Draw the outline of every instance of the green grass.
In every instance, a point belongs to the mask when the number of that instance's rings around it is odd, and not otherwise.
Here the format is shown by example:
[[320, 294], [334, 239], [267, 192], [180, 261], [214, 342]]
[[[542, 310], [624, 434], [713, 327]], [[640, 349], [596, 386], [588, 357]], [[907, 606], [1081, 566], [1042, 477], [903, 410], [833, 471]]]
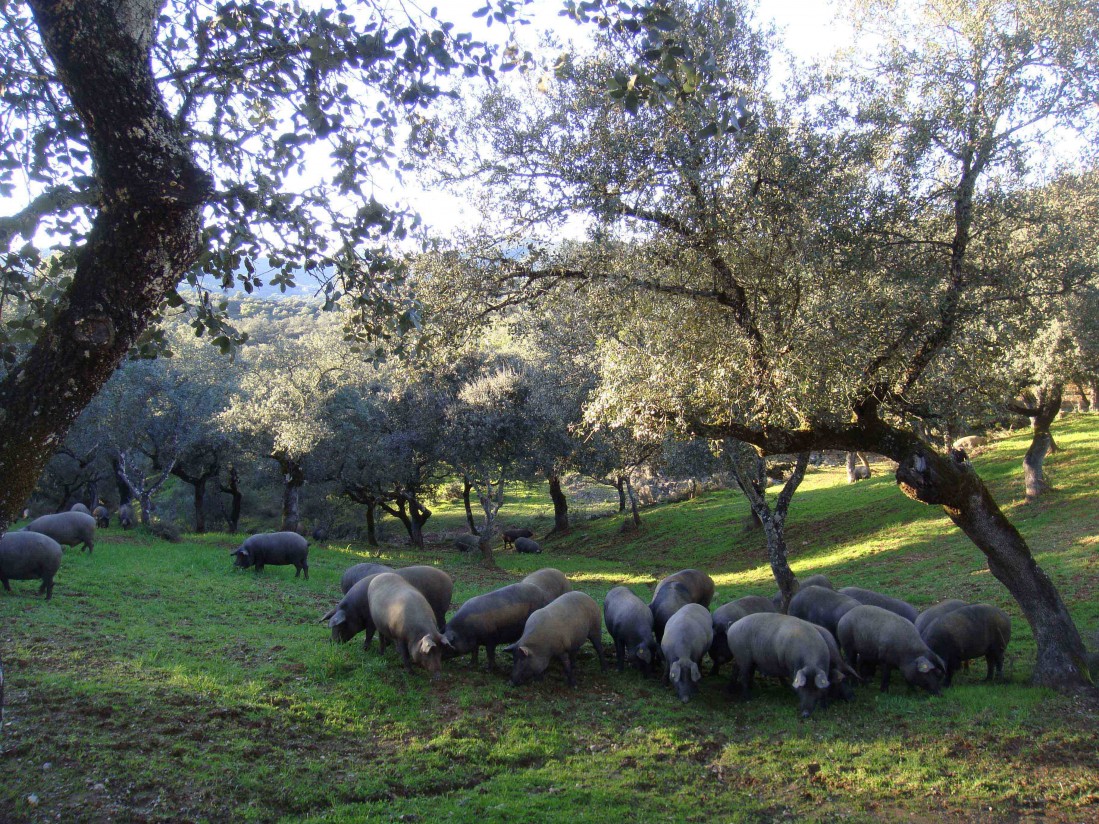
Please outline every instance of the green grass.
[[[369, 555], [364, 547], [313, 547], [310, 580], [295, 579], [290, 567], [270, 567], [261, 575], [231, 570], [228, 551], [239, 538], [212, 534], [174, 546], [113, 528], [102, 533], [94, 556], [67, 551], [51, 603], [36, 598], [36, 582], [13, 582], [13, 594], [0, 593], [0, 643], [7, 680], [7, 717], [0, 749], [0, 820], [243, 821], [742, 821], [1019, 820], [1085, 821], [1099, 818], [1099, 727], [1094, 699], [1028, 687], [1035, 647], [1025, 622], [1016, 616], [1005, 684], [983, 685], [983, 663], [958, 677], [956, 686], [937, 699], [896, 686], [887, 696], [864, 686], [853, 703], [829, 708], [802, 722], [789, 689], [765, 682], [747, 703], [727, 698], [724, 677], [704, 679], [699, 697], [683, 706], [670, 690], [633, 672], [600, 672], [590, 649], [581, 654], [576, 691], [554, 667], [545, 680], [519, 689], [463, 660], [448, 661], [441, 682], [399, 668], [395, 655], [330, 644], [318, 619], [338, 598], [338, 575]], [[797, 573], [824, 571], [838, 583], [877, 587], [923, 606], [948, 596], [995, 602], [1020, 615], [977, 552], [939, 511], [904, 499], [882, 463], [871, 480], [848, 487], [841, 468], [811, 472], [792, 504], [787, 535]], [[442, 542], [419, 554], [398, 546], [382, 547], [382, 560], [395, 564], [436, 563], [456, 578], [455, 603], [546, 565], [558, 566], [598, 600], [611, 587], [624, 582], [646, 597], [658, 577], [689, 565], [709, 570], [719, 586], [715, 605], [742, 594], [774, 592], [759, 533], [745, 529], [747, 507], [736, 494], [721, 492], [644, 510], [642, 533], [622, 536], [617, 517], [581, 521], [572, 535], [546, 542], [542, 557], [499, 553], [500, 569], [486, 571]], [[1026, 435], [1004, 438], [973, 461], [1057, 585], [1085, 636], [1099, 627], [1099, 512], [1094, 486], [1099, 473], [1099, 415], [1058, 421], [1054, 431], [1062, 450], [1046, 461], [1056, 492], [1037, 504], [1024, 505], [1021, 472]], [[534, 486], [513, 492], [503, 519], [549, 529], [549, 500]], [[429, 525], [463, 522], [460, 505], [440, 507]]]

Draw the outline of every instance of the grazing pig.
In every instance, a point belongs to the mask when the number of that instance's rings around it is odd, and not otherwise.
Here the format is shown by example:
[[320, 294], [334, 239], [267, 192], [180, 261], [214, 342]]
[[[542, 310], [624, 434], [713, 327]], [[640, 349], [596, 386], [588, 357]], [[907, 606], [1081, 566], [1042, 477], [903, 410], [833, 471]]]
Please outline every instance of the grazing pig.
[[910, 604], [902, 600], [871, 590], [852, 586], [840, 588], [839, 592], [858, 601], [860, 604], [877, 606], [888, 610], [914, 623], [918, 615], [918, 610]]
[[515, 550], [520, 553], [531, 554], [540, 554], [542, 550], [539, 544], [530, 538], [522, 537], [517, 537], [513, 543]]
[[119, 522], [123, 529], [128, 529], [132, 527], [134, 522], [134, 514], [133, 507], [129, 504], [123, 503], [119, 508]]
[[61, 513], [41, 516], [26, 526], [25, 531], [47, 535], [59, 544], [70, 547], [81, 545], [82, 550], [87, 550], [90, 554], [94, 548], [96, 521], [91, 515], [80, 512], [70, 511]]
[[[798, 579], [799, 591], [809, 586], [819, 586], [831, 590], [835, 589], [829, 578], [822, 574], [814, 574], [802, 579]], [[771, 603], [775, 607], [775, 611], [780, 611], [782, 603], [782, 593], [780, 589], [771, 599]]]
[[750, 595], [732, 601], [715, 610], [712, 616], [714, 636], [709, 652], [712, 663], [711, 674], [718, 674], [720, 665], [732, 659], [732, 654], [728, 647], [726, 637], [728, 628], [739, 619], [751, 614], [778, 612], [771, 599]]
[[838, 640], [837, 628], [839, 620], [850, 610], [861, 605], [855, 599], [837, 592], [819, 586], [811, 585], [800, 589], [791, 601], [788, 615], [802, 619], [826, 628]]
[[375, 633], [375, 628], [370, 618], [369, 585], [374, 576], [386, 571], [394, 572], [420, 591], [428, 601], [435, 615], [437, 627], [442, 627], [445, 622], [445, 613], [449, 607], [453, 589], [453, 581], [446, 572], [431, 566], [417, 565], [397, 570], [381, 569], [358, 580], [348, 591], [339, 604], [322, 617], [321, 622], [327, 621], [332, 632], [332, 641], [346, 643], [361, 631], [365, 632], [363, 649], [368, 649]]
[[618, 670], [623, 672], [626, 660], [636, 665], [646, 674], [650, 671], [658, 646], [653, 633], [653, 614], [641, 598], [625, 586], [618, 586], [608, 591], [603, 604], [604, 620], [609, 633], [614, 640]]
[[912, 622], [886, 609], [871, 605], [860, 605], [849, 611], [839, 620], [837, 638], [849, 663], [862, 675], [868, 675], [879, 663], [883, 668], [881, 691], [887, 691], [891, 670], [896, 667], [910, 685], [925, 689], [934, 694], [940, 694], [945, 668], [942, 659], [921, 639]]
[[947, 599], [925, 610], [918, 615], [914, 623], [922, 637], [930, 624], [939, 618], [962, 607], [967, 606], [968, 602], [957, 599]]
[[413, 661], [423, 667], [436, 679], [441, 675], [442, 649], [447, 643], [439, 631], [431, 605], [419, 590], [396, 573], [382, 572], [373, 577], [369, 583], [368, 594], [371, 620], [378, 630], [380, 650], [384, 653], [387, 641], [393, 641], [407, 670], [411, 673]]
[[503, 531], [502, 533], [504, 548], [512, 544], [519, 538], [533, 538], [534, 534], [532, 530], [528, 529], [511, 528]]
[[455, 548], [462, 552], [478, 551], [480, 547], [480, 540], [479, 536], [470, 534], [462, 534], [455, 537], [454, 542]]
[[476, 665], [480, 646], [485, 645], [489, 669], [495, 668], [495, 653], [497, 645], [513, 643], [522, 636], [527, 619], [535, 611], [550, 602], [545, 593], [540, 587], [527, 583], [516, 583], [467, 600], [445, 626], [443, 632], [450, 650], [457, 654], [472, 653], [471, 661]]
[[727, 641], [738, 668], [738, 678], [741, 694], [746, 697], [751, 688], [754, 675], [757, 670], [763, 675], [789, 680], [799, 699], [799, 710], [803, 718], [808, 717], [827, 694], [830, 687], [831, 658], [828, 646], [818, 627], [809, 622], [792, 616], [775, 613], [759, 613], [747, 616], [731, 626], [727, 633]]
[[576, 653], [587, 639], [594, 646], [602, 670], [606, 670], [601, 637], [601, 621], [599, 607], [593, 599], [584, 592], [570, 591], [530, 615], [519, 640], [503, 649], [515, 655], [510, 682], [517, 687], [535, 678], [543, 676], [553, 658], [558, 658], [562, 663], [568, 684], [574, 688], [576, 684], [574, 669]]
[[74, 512], [78, 512], [89, 515], [92, 515], [92, 513], [86, 505], [81, 502], [78, 502], [71, 507], [69, 511]]
[[543, 568], [526, 576], [521, 582], [538, 586], [547, 595], [547, 603], [555, 599], [561, 595], [572, 590], [571, 581], [560, 571], [553, 568]]
[[837, 641], [831, 633], [823, 627], [815, 624], [810, 624], [818, 631], [829, 650], [829, 670], [830, 684], [827, 695], [828, 700], [836, 699], [846, 701], [854, 700], [854, 684], [862, 680], [858, 674], [848, 664], [842, 657]]
[[681, 701], [686, 704], [697, 690], [697, 684], [701, 679], [700, 662], [711, 646], [713, 638], [713, 626], [709, 610], [701, 604], [691, 603], [683, 606], [667, 621], [661, 641], [661, 650], [665, 661], [664, 680], [671, 683]]
[[309, 576], [307, 556], [309, 545], [305, 538], [295, 532], [284, 531], [280, 532], [256, 534], [245, 540], [240, 547], [232, 551], [235, 566], [242, 569], [254, 566], [256, 574], [261, 573], [265, 565], [294, 565], [296, 569], [295, 578], [303, 573], [307, 580]]
[[17, 531], [7, 533], [0, 537], [0, 581], [6, 591], [11, 592], [9, 580], [25, 580], [40, 579], [41, 583], [38, 594], [46, 594], [46, 600], [51, 600], [54, 577], [60, 566], [63, 552], [60, 544], [47, 535], [36, 532]]
[[974, 604], [964, 606], [941, 616], [927, 626], [921, 636], [931, 650], [943, 660], [946, 672], [944, 684], [950, 687], [953, 675], [964, 661], [981, 657], [986, 657], [987, 671], [986, 681], [991, 681], [995, 675], [1003, 676], [1004, 653], [1011, 636], [1011, 619], [1003, 610], [988, 604]]
[[346, 595], [355, 584], [364, 578], [382, 572], [390, 572], [395, 570], [391, 567], [383, 564], [366, 562], [354, 565], [346, 570], [342, 575], [340, 581], [341, 592]]
[[707, 574], [695, 569], [685, 569], [666, 577], [658, 583], [652, 600], [649, 605], [654, 617], [654, 631], [658, 641], [662, 639], [664, 629], [668, 621], [680, 608], [690, 603], [695, 603], [708, 608], [714, 593], [714, 582]]
[[110, 519], [110, 514], [108, 508], [101, 503], [93, 509], [92, 514], [96, 521], [98, 528], [105, 528], [109, 527]]

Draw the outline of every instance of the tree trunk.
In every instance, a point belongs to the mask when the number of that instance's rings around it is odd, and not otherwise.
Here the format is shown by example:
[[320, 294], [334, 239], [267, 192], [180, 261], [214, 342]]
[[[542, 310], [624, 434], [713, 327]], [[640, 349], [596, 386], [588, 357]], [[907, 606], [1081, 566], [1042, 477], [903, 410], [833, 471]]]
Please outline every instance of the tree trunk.
[[199, 169], [179, 126], [168, 112], [152, 72], [151, 51], [160, 3], [59, 3], [34, 0], [30, 3], [43, 41], [88, 138], [100, 200], [86, 243], [77, 251], [75, 273], [61, 310], [50, 320], [25, 358], [0, 381], [0, 530], [18, 514], [34, 488], [46, 463], [77, 417], [103, 385], [156, 314], [159, 304], [201, 253], [202, 209], [212, 190], [210, 178]]
[[[968, 461], [940, 456], [923, 444], [911, 443], [893, 452], [878, 450], [899, 462], [896, 477], [901, 490], [911, 498], [929, 504], [940, 505], [951, 519], [977, 546], [986, 556], [990, 572], [1006, 587], [1020, 606], [1032, 630], [1038, 649], [1033, 678], [1035, 683], [1053, 687], [1072, 687], [1090, 684], [1085, 650], [1078, 631], [1055, 586], [1034, 560], [1023, 537], [1005, 517]], [[882, 446], [899, 445], [896, 430], [888, 430]]]
[[639, 512], [639, 504], [636, 492], [628, 475], [625, 478], [625, 486], [630, 505], [630, 520], [624, 524], [624, 528], [636, 531], [640, 529], [641, 523]]
[[1075, 384], [1078, 400], [1077, 408], [1080, 413], [1087, 413], [1091, 411], [1092, 405], [1085, 383], [1081, 381]]
[[204, 534], [206, 530], [205, 515], [205, 493], [207, 478], [202, 476], [193, 486], [193, 494], [195, 518], [195, 534]]
[[421, 549], [424, 548], [423, 526], [427, 519], [423, 514], [424, 510], [413, 493], [408, 493], [410, 538], [413, 545]]
[[1043, 386], [1039, 390], [1031, 418], [1033, 430], [1033, 440], [1024, 457], [1024, 477], [1027, 502], [1032, 502], [1051, 489], [1044, 475], [1044, 460], [1047, 454], [1055, 449], [1050, 427], [1060, 410], [1063, 390], [1063, 385], [1058, 382], [1049, 386]]
[[766, 537], [768, 559], [782, 598], [781, 611], [786, 614], [791, 599], [798, 590], [798, 582], [788, 563], [788, 550], [784, 535], [784, 526], [792, 497], [803, 479], [808, 463], [809, 451], [799, 453], [793, 470], [777, 500], [773, 511], [767, 502], [765, 492], [758, 487], [759, 466], [762, 460], [756, 451], [741, 443], [727, 441], [726, 449], [732, 474], [748, 501], [753, 514], [762, 526]]
[[300, 515], [301, 493], [304, 482], [304, 468], [298, 461], [282, 458], [278, 458], [280, 466], [283, 473], [284, 489], [282, 512], [283, 516], [281, 530], [297, 532], [300, 524]]
[[223, 492], [231, 495], [231, 507], [228, 521], [229, 533], [234, 534], [238, 531], [242, 505], [242, 495], [239, 485], [239, 474], [234, 464], [229, 464], [229, 470], [228, 485], [219, 484], [219, 488]]
[[470, 493], [473, 486], [468, 477], [463, 475], [463, 499], [467, 522], [471, 535], [481, 535], [476, 526], [472, 510]]
[[396, 506], [391, 506], [383, 502], [379, 504], [384, 510], [402, 522], [408, 535], [410, 545], [415, 545], [414, 538], [414, 529], [410, 516], [409, 518], [407, 500], [402, 494], [398, 494], [395, 499]]
[[122, 464], [121, 456], [116, 455], [112, 460], [117, 489], [118, 490], [120, 506], [131, 502], [139, 497], [137, 492], [130, 483]]
[[554, 526], [549, 535], [561, 535], [568, 534], [570, 530], [567, 499], [562, 489], [560, 476], [554, 472], [549, 479], [549, 493], [554, 506]]
[[143, 489], [139, 497], [140, 503], [140, 521], [143, 526], [147, 527], [151, 526], [152, 520], [155, 510], [155, 505], [152, 498], [153, 489]]
[[[848, 451], [846, 454], [846, 467], [848, 483], [855, 483], [860, 480], [867, 479], [870, 477], [870, 468], [868, 460], [863, 453], [855, 451]], [[861, 461], [861, 467], [856, 463]]]
[[1088, 395], [1089, 407], [1091, 410], [1099, 412], [1099, 379], [1092, 379], [1089, 383], [1087, 389]]
[[377, 547], [378, 543], [376, 524], [376, 503], [372, 500], [365, 504], [366, 508], [367, 536], [367, 541], [370, 546]]
[[626, 504], [627, 500], [625, 486], [626, 479], [620, 475], [616, 480], [615, 485], [619, 498], [619, 505], [618, 512], [623, 514], [626, 510]]

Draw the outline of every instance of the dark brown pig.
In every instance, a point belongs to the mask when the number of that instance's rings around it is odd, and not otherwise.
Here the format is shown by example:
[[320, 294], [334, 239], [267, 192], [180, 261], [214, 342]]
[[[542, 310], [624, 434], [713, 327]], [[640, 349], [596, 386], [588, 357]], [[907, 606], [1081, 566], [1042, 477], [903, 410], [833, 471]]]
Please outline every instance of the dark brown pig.
[[945, 685], [950, 687], [953, 675], [965, 661], [985, 656], [987, 663], [987, 681], [991, 681], [995, 675], [1003, 676], [1004, 653], [1011, 637], [1011, 620], [1007, 613], [997, 607], [987, 604], [975, 604], [962, 607], [942, 616], [927, 626], [922, 636], [931, 650], [943, 660], [946, 670]]
[[[332, 631], [332, 641], [346, 643], [361, 631], [365, 632], [364, 649], [368, 649], [375, 632], [375, 628], [370, 617], [369, 584], [380, 571], [358, 580], [337, 606], [328, 612], [321, 620], [327, 621]], [[445, 613], [449, 607], [453, 589], [453, 581], [446, 572], [431, 566], [417, 565], [393, 571], [422, 593], [432, 608], [439, 628], [445, 623]]]
[[395, 571], [392, 567], [383, 564], [366, 562], [368, 563], [360, 563], [348, 568], [342, 575], [340, 581], [341, 592], [347, 594], [356, 583], [366, 577], [382, 572]]
[[849, 663], [859, 674], [867, 677], [878, 664], [883, 667], [881, 690], [887, 692], [891, 670], [896, 667], [909, 685], [925, 689], [939, 695], [946, 668], [941, 658], [933, 652], [921, 638], [912, 622], [886, 609], [871, 605], [860, 605], [847, 612], [839, 621], [837, 638]]
[[480, 645], [486, 647], [489, 669], [495, 668], [495, 652], [498, 645], [512, 643], [521, 637], [527, 620], [531, 613], [547, 604], [549, 599], [540, 587], [526, 583], [516, 583], [467, 600], [450, 619], [443, 631], [450, 651], [456, 654], [472, 653], [472, 663], [476, 664]]
[[902, 600], [871, 590], [852, 586], [840, 588], [839, 593], [852, 597], [861, 604], [874, 605], [888, 610], [914, 623], [918, 615], [918, 610], [912, 605]]

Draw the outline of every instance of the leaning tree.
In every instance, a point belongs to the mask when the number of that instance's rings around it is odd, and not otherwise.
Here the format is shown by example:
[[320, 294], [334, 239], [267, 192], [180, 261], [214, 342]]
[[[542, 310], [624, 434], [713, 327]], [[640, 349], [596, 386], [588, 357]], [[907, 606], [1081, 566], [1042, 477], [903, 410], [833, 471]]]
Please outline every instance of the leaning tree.
[[[865, 63], [784, 101], [769, 100], [764, 90], [768, 44], [751, 26], [751, 11], [740, 3], [715, 1], [696, 4], [657, 2], [661, 25], [627, 25], [610, 11], [597, 50], [559, 58], [553, 78], [490, 93], [464, 126], [470, 146], [457, 168], [497, 189], [492, 231], [466, 249], [467, 274], [487, 284], [486, 304], [507, 304], [585, 282], [609, 282], [663, 296], [642, 359], [607, 350], [601, 391], [588, 412], [639, 430], [662, 433], [670, 427], [715, 439], [734, 438], [769, 454], [798, 454], [815, 448], [874, 452], [896, 460], [900, 490], [916, 500], [940, 506], [985, 555], [991, 571], [1020, 603], [1038, 645], [1035, 681], [1061, 686], [1089, 682], [1081, 638], [1059, 594], [963, 455], [941, 455], [912, 431], [913, 422], [931, 417], [933, 369], [952, 341], [993, 302], [1030, 288], [994, 266], [975, 239], [1014, 217], [1001, 206], [1051, 125], [1075, 126], [1084, 118], [1095, 90], [1098, 18], [1083, 6], [1010, 0], [950, 7], [915, 6], [904, 19], [879, 14], [881, 50]], [[587, 223], [590, 241], [569, 246], [556, 241], [566, 221]]]
[[[376, 192], [388, 190], [396, 169], [392, 149], [409, 117], [447, 93], [446, 76], [492, 76], [492, 50], [413, 6], [365, 0], [350, 10], [343, 2], [310, 7], [292, 3], [197, 4], [180, 0], [90, 0], [78, 3], [35, 0], [0, 5], [0, 71], [4, 87], [0, 125], [0, 194], [18, 210], [0, 217], [0, 244], [6, 310], [18, 303], [29, 315], [20, 328], [5, 325], [0, 347], [9, 364], [0, 385], [0, 519], [6, 525], [28, 497], [44, 465], [72, 423], [166, 304], [191, 306], [194, 328], [227, 349], [235, 337], [217, 302], [201, 287], [240, 284], [249, 292], [264, 279], [285, 286], [301, 271], [319, 274], [331, 299], [341, 297], [358, 310], [359, 329], [382, 334], [411, 325], [414, 310], [381, 287], [403, 274], [385, 266], [384, 240], [405, 237], [416, 220], [397, 205], [379, 202]], [[47, 300], [38, 287], [45, 259], [44, 242], [72, 273]], [[303, 182], [304, 163], [317, 154], [328, 158], [327, 172]], [[516, 3], [487, 5], [496, 20], [508, 22]], [[198, 293], [175, 289], [185, 275]]]

